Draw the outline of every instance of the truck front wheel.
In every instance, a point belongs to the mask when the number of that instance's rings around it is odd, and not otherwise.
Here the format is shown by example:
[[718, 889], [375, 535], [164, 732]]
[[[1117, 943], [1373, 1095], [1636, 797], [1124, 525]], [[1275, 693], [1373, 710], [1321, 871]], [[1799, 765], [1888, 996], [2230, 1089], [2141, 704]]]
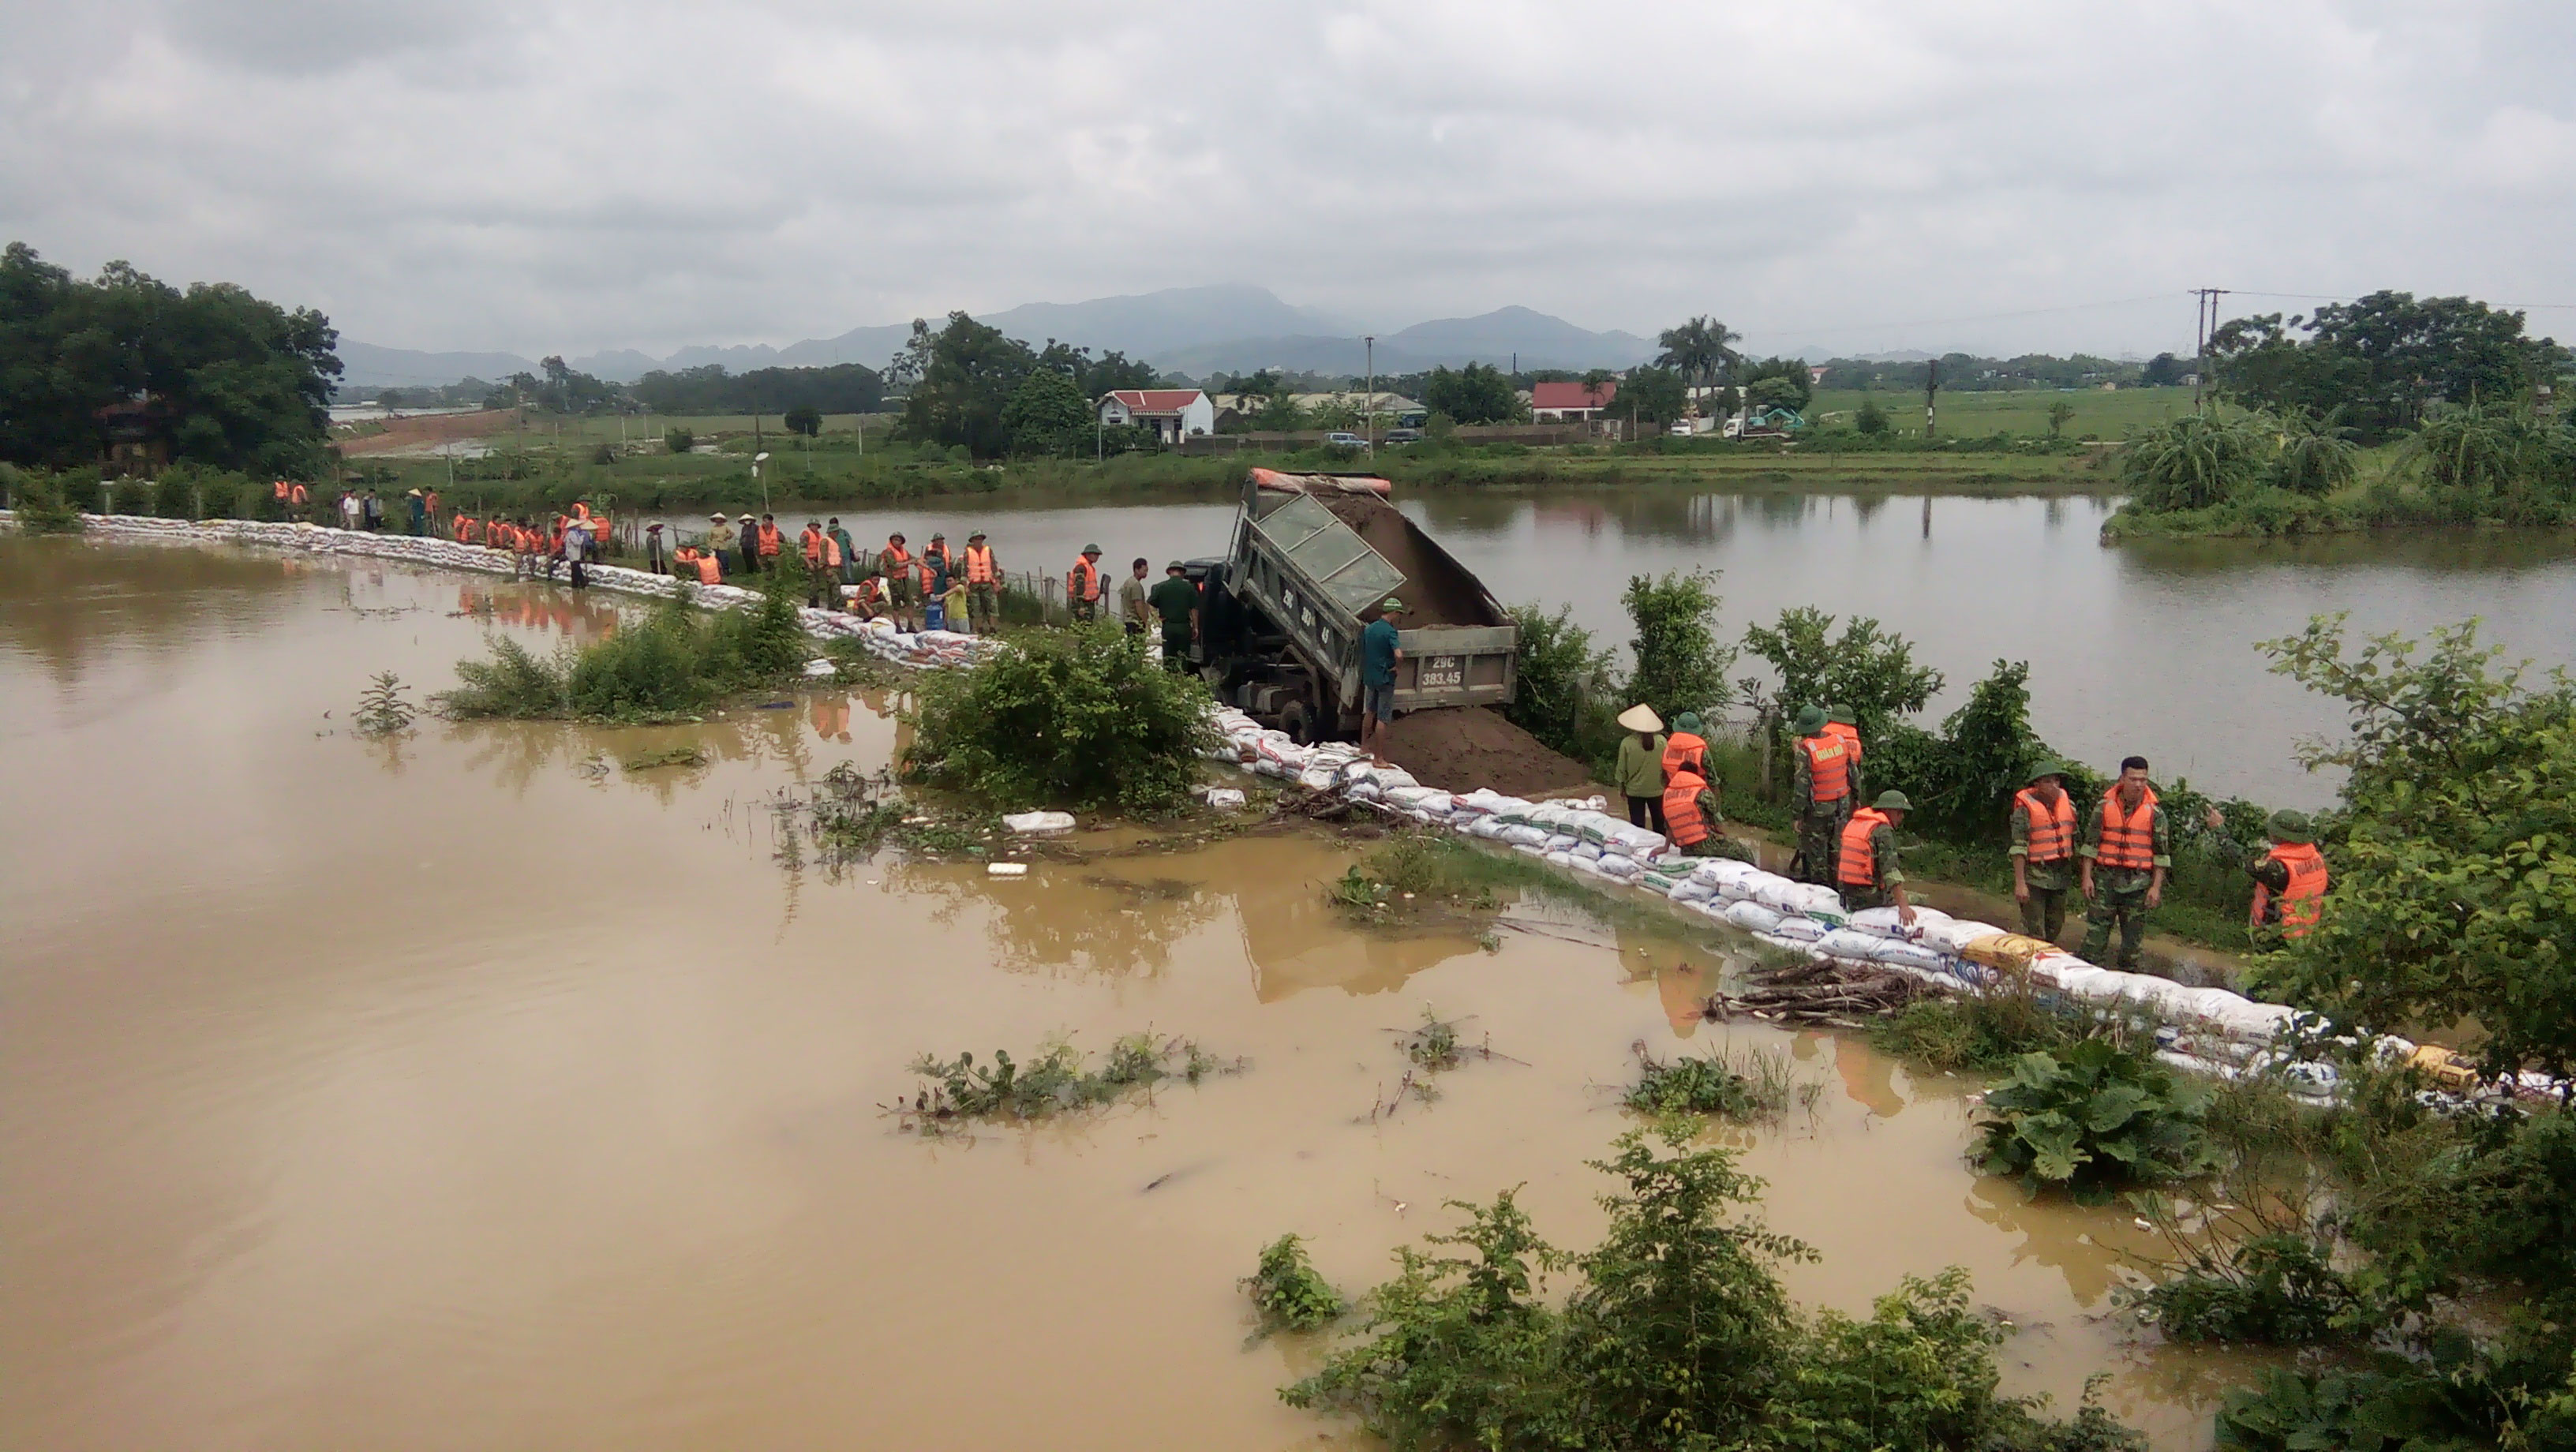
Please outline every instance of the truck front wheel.
[[1280, 713], [1281, 728], [1299, 745], [1312, 745], [1316, 741], [1313, 712], [1308, 702], [1300, 699], [1288, 703]]

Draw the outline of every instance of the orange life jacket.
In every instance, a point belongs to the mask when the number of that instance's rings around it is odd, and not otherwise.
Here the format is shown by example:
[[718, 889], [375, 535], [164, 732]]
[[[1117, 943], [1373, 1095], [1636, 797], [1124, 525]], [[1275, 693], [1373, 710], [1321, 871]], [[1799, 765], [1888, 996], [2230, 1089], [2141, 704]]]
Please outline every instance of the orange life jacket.
[[290, 490], [290, 502], [300, 507], [306, 504], [310, 498], [306, 487], [299, 482], [291, 485]]
[[819, 530], [809, 527], [800, 535], [800, 549], [808, 567], [819, 567], [823, 562], [823, 536]]
[[1101, 575], [1096, 565], [1086, 556], [1080, 556], [1067, 574], [1067, 586], [1069, 597], [1080, 602], [1096, 602], [1101, 596]]
[[281, 479], [273, 482], [273, 497], [278, 501], [286, 501], [289, 497], [289, 486], [287, 482]]
[[719, 585], [722, 581], [720, 560], [713, 551], [700, 553], [694, 563], [700, 583], [706, 585]]
[[890, 540], [879, 558], [880, 572], [890, 581], [900, 578], [911, 566], [914, 558], [907, 549]]
[[994, 555], [989, 547], [978, 547], [969, 545], [964, 552], [966, 580], [971, 584], [989, 584], [995, 582]]
[[1829, 733], [1799, 738], [1796, 746], [1805, 756], [1809, 768], [1812, 799], [1819, 803], [1842, 800], [1849, 792], [1849, 751], [1843, 740]]
[[473, 535], [473, 521], [470, 516], [459, 514], [453, 518], [451, 525], [453, 539], [460, 543], [471, 543]]
[[1850, 887], [1869, 888], [1877, 886], [1872, 835], [1875, 828], [1889, 824], [1890, 819], [1876, 808], [1865, 808], [1856, 812], [1841, 832], [1837, 873], [1839, 883]]
[[[2312, 844], [2273, 843], [2265, 859], [2282, 863], [2289, 871], [2289, 882], [2281, 897], [2279, 919], [2286, 937], [2304, 937], [2321, 917], [2322, 899], [2329, 882], [2328, 868], [2320, 851]], [[2257, 880], [2253, 893], [2249, 922], [2258, 927], [2268, 920], [2271, 900], [2270, 888]]]
[[934, 569], [926, 556], [914, 565], [918, 587], [924, 596], [928, 596], [934, 590], [935, 576]]
[[843, 555], [838, 539], [826, 534], [823, 539], [823, 563], [828, 568], [836, 570], [843, 564]]
[[1687, 763], [1699, 762], [1704, 764], [1705, 739], [1692, 733], [1676, 730], [1668, 736], [1662, 759], [1662, 769], [1668, 778]]
[[1669, 773], [1662, 797], [1662, 806], [1668, 832], [1673, 842], [1685, 848], [1697, 845], [1710, 837], [1711, 830], [1698, 805], [1697, 796], [1706, 789], [1706, 781], [1691, 767], [1685, 766]]
[[1829, 721], [1824, 729], [1826, 733], [1841, 740], [1846, 747], [1850, 764], [1857, 765], [1863, 760], [1864, 752], [1860, 735], [1855, 724]]
[[2159, 801], [2151, 787], [2144, 793], [2135, 812], [2122, 816], [2115, 787], [2105, 794], [2101, 807], [2101, 830], [2096, 862], [2101, 866], [2143, 870], [2153, 867], [2153, 817]]
[[2026, 788], [2015, 795], [2015, 804], [2027, 814], [2027, 860], [2034, 864], [2062, 861], [2073, 856], [2076, 830], [2076, 816], [2071, 797], [2061, 789], [2053, 810], [2041, 803], [2035, 793]]
[[773, 523], [764, 523], [759, 526], [757, 533], [757, 551], [763, 558], [774, 557], [780, 553], [783, 543], [783, 535]]

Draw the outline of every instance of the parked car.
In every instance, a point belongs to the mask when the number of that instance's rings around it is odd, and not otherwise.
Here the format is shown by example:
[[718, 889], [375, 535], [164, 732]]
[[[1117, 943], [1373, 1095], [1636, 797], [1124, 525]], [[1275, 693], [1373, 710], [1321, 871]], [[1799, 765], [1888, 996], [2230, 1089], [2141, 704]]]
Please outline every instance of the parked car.
[[1420, 440], [1424, 433], [1418, 429], [1406, 427], [1391, 428], [1384, 436], [1382, 442], [1389, 445], [1408, 444]]
[[1345, 431], [1335, 431], [1327, 435], [1326, 445], [1333, 447], [1366, 448], [1366, 443], [1359, 435]]

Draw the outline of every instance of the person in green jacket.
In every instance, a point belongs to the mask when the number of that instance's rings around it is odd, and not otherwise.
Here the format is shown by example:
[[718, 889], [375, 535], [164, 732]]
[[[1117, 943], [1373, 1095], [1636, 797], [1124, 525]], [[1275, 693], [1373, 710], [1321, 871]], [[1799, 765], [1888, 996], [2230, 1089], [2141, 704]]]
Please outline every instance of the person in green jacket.
[[1665, 746], [1664, 723], [1651, 707], [1641, 702], [1621, 714], [1616, 722], [1630, 733], [1621, 739], [1615, 763], [1615, 784], [1626, 799], [1628, 820], [1635, 826], [1661, 832], [1667, 829], [1661, 801], [1665, 783], [1662, 761]]
[[1187, 579], [1185, 566], [1179, 560], [1167, 563], [1165, 579], [1153, 587], [1148, 596], [1148, 604], [1159, 617], [1163, 668], [1172, 673], [1187, 673], [1191, 667], [1189, 655], [1195, 634], [1199, 605], [1199, 589]]

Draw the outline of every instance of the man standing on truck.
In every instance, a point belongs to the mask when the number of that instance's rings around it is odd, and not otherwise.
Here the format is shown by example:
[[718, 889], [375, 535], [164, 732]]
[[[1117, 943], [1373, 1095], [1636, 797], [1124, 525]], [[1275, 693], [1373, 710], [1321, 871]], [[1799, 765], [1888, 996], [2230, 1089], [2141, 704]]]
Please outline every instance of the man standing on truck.
[[1361, 635], [1363, 702], [1362, 745], [1378, 763], [1384, 764], [1383, 744], [1394, 718], [1392, 698], [1397, 676], [1397, 664], [1404, 658], [1396, 618], [1408, 612], [1401, 598], [1390, 596], [1382, 603], [1378, 618], [1368, 623]]
[[1160, 618], [1163, 667], [1168, 671], [1184, 674], [1189, 668], [1189, 654], [1198, 619], [1199, 591], [1186, 577], [1185, 565], [1173, 560], [1166, 566], [1166, 577], [1150, 591], [1149, 604]]

